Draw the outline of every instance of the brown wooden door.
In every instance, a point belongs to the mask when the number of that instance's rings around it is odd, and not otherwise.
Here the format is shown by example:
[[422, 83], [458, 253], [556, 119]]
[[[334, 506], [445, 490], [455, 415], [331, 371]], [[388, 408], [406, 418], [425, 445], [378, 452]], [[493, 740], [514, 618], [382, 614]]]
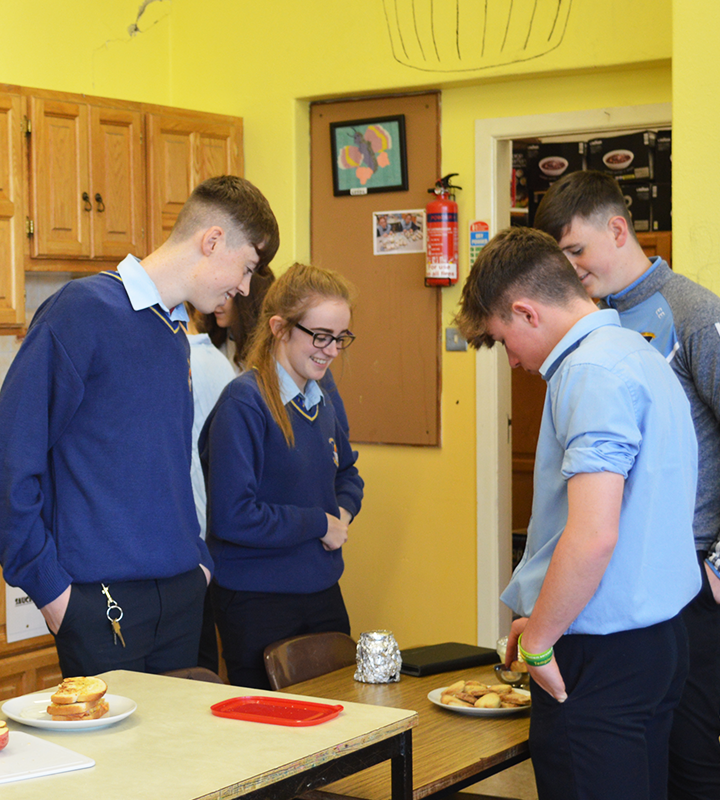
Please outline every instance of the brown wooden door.
[[21, 179], [21, 115], [20, 96], [0, 93], [0, 326], [18, 326], [24, 322], [24, 307], [23, 226]]
[[661, 256], [668, 264], [672, 269], [672, 232], [668, 231], [657, 231], [655, 232], [636, 233], [636, 236], [645, 254], [650, 258], [657, 256]]
[[[375, 227], [373, 213], [424, 209], [429, 200], [428, 191], [440, 176], [439, 94], [426, 94], [313, 104], [311, 108], [311, 244], [313, 264], [342, 272], [358, 288], [358, 300], [352, 324], [358, 339], [344, 358], [335, 360], [333, 372], [348, 414], [353, 442], [439, 446], [440, 440], [441, 353], [440, 348], [441, 289], [424, 286], [425, 251], [387, 255], [374, 255]], [[401, 114], [405, 117], [408, 190], [372, 193], [362, 196], [334, 196], [330, 124], [353, 120], [382, 119]]]
[[183, 205], [196, 185], [209, 177], [224, 174], [242, 175], [242, 124], [240, 120], [221, 122], [205, 119], [200, 115], [189, 117], [158, 114], [147, 114], [148, 145], [148, 189], [149, 251], [153, 250], [166, 240]]
[[530, 374], [518, 367], [512, 373], [512, 530], [525, 530], [528, 526], [531, 514], [533, 494], [533, 478], [536, 450], [546, 391], [546, 384], [540, 375]]
[[[30, 97], [30, 110], [32, 127], [31, 142], [31, 165], [30, 178], [32, 201], [32, 216], [35, 226], [31, 249], [32, 257], [58, 257], [89, 258], [92, 254], [91, 231], [92, 204], [90, 198], [88, 106], [84, 104]], [[83, 201], [83, 193], [89, 198]]]
[[121, 259], [130, 253], [142, 258], [145, 254], [145, 174], [142, 146], [143, 121], [141, 112], [91, 107], [91, 142], [92, 176], [90, 186], [93, 226], [93, 256], [101, 258], [114, 258]]

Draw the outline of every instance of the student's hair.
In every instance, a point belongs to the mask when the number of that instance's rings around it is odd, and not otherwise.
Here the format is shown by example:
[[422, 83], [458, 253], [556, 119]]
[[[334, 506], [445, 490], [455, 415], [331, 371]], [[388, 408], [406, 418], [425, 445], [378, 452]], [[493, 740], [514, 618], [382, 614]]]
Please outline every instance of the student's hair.
[[224, 175], [207, 179], [195, 188], [181, 210], [170, 235], [170, 241], [181, 242], [191, 237], [197, 230], [214, 225], [221, 225], [227, 229], [228, 246], [234, 248], [240, 246], [243, 238], [256, 249], [261, 264], [269, 264], [277, 251], [279, 244], [279, 231], [275, 216], [267, 200], [258, 188], [244, 178], [231, 175]]
[[232, 299], [233, 309], [229, 326], [224, 328], [219, 325], [214, 314], [199, 314], [197, 323], [198, 331], [207, 333], [212, 342], [219, 349], [229, 337], [235, 342], [235, 349], [233, 360], [237, 367], [242, 369], [244, 364], [249, 344], [259, 317], [263, 300], [275, 277], [270, 267], [266, 265], [261, 265], [255, 270], [251, 279], [249, 293], [246, 297], [237, 293]]
[[354, 296], [354, 288], [345, 278], [333, 271], [312, 266], [295, 263], [271, 285], [265, 297], [258, 322], [247, 352], [246, 368], [256, 370], [257, 383], [274, 419], [281, 429], [289, 447], [294, 446], [294, 436], [289, 416], [281, 398], [276, 363], [278, 340], [270, 328], [270, 319], [276, 315], [285, 320], [279, 335], [290, 333], [295, 325], [301, 322], [309, 309], [326, 300], [340, 300], [346, 302], [352, 312]]
[[603, 227], [611, 216], [622, 216], [627, 222], [631, 235], [636, 239], [631, 215], [617, 181], [611, 176], [598, 171], [572, 172], [551, 185], [538, 207], [534, 220], [534, 227], [547, 233], [557, 241], [563, 237], [576, 217]]
[[481, 250], [463, 287], [460, 306], [455, 322], [468, 342], [477, 350], [482, 346], [492, 347], [494, 342], [487, 330], [487, 324], [491, 317], [496, 317], [506, 322], [511, 319], [513, 302], [519, 297], [533, 298], [555, 306], [563, 306], [575, 299], [588, 300], [587, 294], [574, 269], [553, 239], [549, 235], [531, 228], [518, 227], [502, 230]]

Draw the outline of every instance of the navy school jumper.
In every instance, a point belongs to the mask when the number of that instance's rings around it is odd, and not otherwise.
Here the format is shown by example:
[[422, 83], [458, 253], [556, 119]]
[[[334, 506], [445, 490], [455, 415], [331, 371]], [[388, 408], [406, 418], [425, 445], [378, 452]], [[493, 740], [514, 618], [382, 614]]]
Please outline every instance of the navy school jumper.
[[357, 454], [353, 453], [346, 434], [327, 395], [308, 415], [291, 403], [287, 404], [295, 437], [295, 446], [289, 448], [258, 388], [253, 369], [232, 381], [224, 390], [201, 432], [199, 445], [208, 492], [208, 546], [215, 562], [215, 581], [226, 589], [255, 592], [312, 593], [327, 589], [337, 582], [343, 571], [342, 550], [326, 551], [319, 539], [327, 533], [327, 513], [338, 517], [341, 506], [355, 516], [360, 510], [364, 487], [355, 465]]
[[108, 272], [69, 283], [41, 305], [0, 392], [0, 555], [7, 583], [22, 587], [40, 608], [58, 596], [71, 582], [89, 583], [172, 577], [203, 564], [212, 570], [212, 561], [200, 536], [190, 479], [192, 404], [189, 346], [183, 329], [157, 306], [134, 312], [118, 272]]

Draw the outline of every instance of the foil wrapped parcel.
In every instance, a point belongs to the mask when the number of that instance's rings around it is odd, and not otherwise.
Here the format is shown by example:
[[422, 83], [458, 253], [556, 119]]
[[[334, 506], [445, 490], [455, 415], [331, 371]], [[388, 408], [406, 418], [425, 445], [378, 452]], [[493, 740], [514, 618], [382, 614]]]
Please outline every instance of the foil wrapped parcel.
[[358, 682], [373, 683], [387, 683], [399, 681], [402, 659], [399, 647], [391, 631], [379, 630], [361, 633], [357, 646], [356, 657], [357, 668], [354, 677]]

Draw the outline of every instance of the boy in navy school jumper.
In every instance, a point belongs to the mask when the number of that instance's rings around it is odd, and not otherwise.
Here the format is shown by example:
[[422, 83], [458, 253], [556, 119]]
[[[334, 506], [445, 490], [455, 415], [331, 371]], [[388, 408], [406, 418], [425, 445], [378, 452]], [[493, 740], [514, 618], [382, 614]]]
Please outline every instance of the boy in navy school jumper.
[[[187, 340], [182, 323], [187, 320], [184, 301], [209, 314], [230, 296], [246, 292], [254, 269], [274, 256], [279, 242], [276, 220], [264, 196], [250, 183], [234, 176], [220, 176], [198, 185], [183, 208], [167, 241], [142, 261], [129, 255], [116, 270], [69, 283], [40, 306], [0, 393], [0, 558], [7, 583], [21, 587], [41, 610], [55, 638], [63, 676], [84, 675], [120, 668], [157, 673], [196, 665], [203, 597], [213, 563], [199, 534], [190, 479], [192, 407], [192, 381]], [[123, 609], [119, 631], [109, 623], [121, 614], [111, 603]]]
[[343, 570], [342, 546], [347, 540], [349, 523], [360, 510], [364, 484], [355, 466], [356, 458], [332, 401], [319, 383], [341, 348], [351, 343], [349, 286], [335, 272], [294, 264], [268, 291], [246, 363], [248, 370], [226, 387], [204, 426], [199, 444], [207, 485], [208, 509], [208, 545], [217, 569], [210, 589], [230, 680], [232, 684], [269, 689], [263, 661], [263, 649], [274, 641], [300, 634], [327, 631], [349, 632], [349, 621], [338, 582]]
[[622, 327], [615, 309], [598, 310], [559, 247], [549, 235], [529, 228], [513, 228], [497, 234], [479, 255], [464, 286], [458, 323], [463, 334], [475, 347], [503, 343], [511, 366], [540, 373], [548, 385], [536, 457], [532, 516], [525, 553], [501, 599], [518, 615], [512, 626], [506, 658], [511, 662], [519, 650], [529, 665], [533, 702], [529, 741], [540, 800], [583, 797], [587, 800], [658, 800], [666, 796], [670, 726], [687, 672], [687, 640], [679, 612], [701, 587], [692, 531], [697, 472], [697, 447], [689, 403], [665, 359], [637, 333]]
[[640, 332], [670, 363], [690, 402], [699, 452], [698, 485], [693, 526], [697, 556], [701, 565], [702, 589], [682, 612], [689, 639], [690, 669], [680, 704], [675, 710], [670, 743], [669, 796], [673, 800], [718, 800], [720, 794], [720, 299], [716, 294], [671, 270], [661, 257], [647, 258], [638, 241], [618, 182], [610, 176], [593, 170], [567, 175], [552, 186], [539, 206], [534, 224], [557, 240], [592, 297], [601, 298], [601, 307], [616, 309], [622, 325]]

